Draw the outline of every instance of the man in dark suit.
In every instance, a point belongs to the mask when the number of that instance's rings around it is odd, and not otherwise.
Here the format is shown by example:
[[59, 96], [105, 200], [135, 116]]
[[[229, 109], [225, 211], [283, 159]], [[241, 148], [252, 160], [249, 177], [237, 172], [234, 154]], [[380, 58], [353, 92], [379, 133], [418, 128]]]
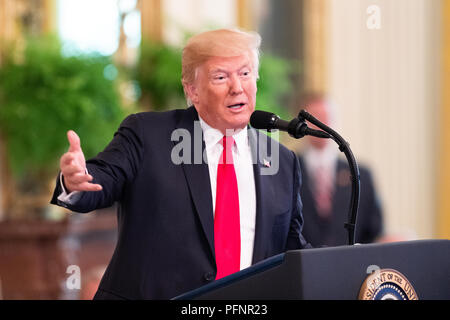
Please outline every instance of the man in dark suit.
[[[347, 161], [339, 158], [339, 151], [336, 144], [331, 140], [308, 137], [305, 150], [299, 156], [302, 173], [302, 179], [301, 194], [305, 224], [302, 235], [314, 246], [335, 246], [348, 244], [348, 234], [343, 224], [348, 221], [351, 192], [350, 170]], [[359, 163], [360, 177], [360, 197], [355, 236], [355, 243], [370, 243], [376, 241], [383, 233], [383, 222], [381, 205], [377, 194], [372, 176], [368, 168]], [[333, 127], [337, 121], [332, 104], [322, 94], [313, 93], [305, 95], [303, 99], [306, 110], [322, 122]]]
[[115, 251], [97, 291], [95, 299], [168, 299], [250, 266], [259, 261], [287, 250], [309, 247], [301, 233], [303, 224], [299, 192], [301, 181], [299, 164], [295, 154], [247, 125], [255, 106], [260, 38], [258, 34], [227, 30], [215, 30], [192, 37], [183, 50], [183, 70], [182, 81], [188, 101], [194, 105], [186, 109], [158, 113], [152, 112], [134, 114], [124, 120], [110, 144], [95, 158], [85, 161], [78, 136], [72, 131], [68, 131], [69, 151], [61, 157], [61, 173], [58, 178], [52, 202], [78, 212], [87, 212], [118, 203], [118, 240]]

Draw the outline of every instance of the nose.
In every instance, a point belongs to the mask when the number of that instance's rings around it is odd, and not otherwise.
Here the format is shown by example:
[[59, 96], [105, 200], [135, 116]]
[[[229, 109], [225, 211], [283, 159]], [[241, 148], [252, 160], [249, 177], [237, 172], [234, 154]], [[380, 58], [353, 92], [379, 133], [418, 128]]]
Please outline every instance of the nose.
[[230, 94], [233, 95], [238, 95], [242, 93], [243, 91], [241, 80], [237, 75], [233, 75], [231, 78], [230, 90]]

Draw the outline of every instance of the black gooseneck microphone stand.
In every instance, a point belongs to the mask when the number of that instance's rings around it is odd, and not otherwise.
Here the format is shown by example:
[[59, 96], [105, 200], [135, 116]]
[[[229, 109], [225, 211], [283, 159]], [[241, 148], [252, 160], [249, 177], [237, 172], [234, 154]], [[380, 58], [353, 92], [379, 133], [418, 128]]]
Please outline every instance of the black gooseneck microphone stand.
[[[344, 153], [349, 165], [351, 174], [352, 189], [349, 213], [348, 216], [348, 222], [344, 225], [348, 232], [349, 245], [353, 245], [355, 242], [355, 230], [360, 194], [360, 174], [358, 165], [348, 143], [335, 131], [321, 122], [305, 110], [301, 110], [298, 116], [298, 121], [296, 125], [297, 130], [291, 130], [300, 134], [294, 135], [295, 138], [301, 138], [306, 134], [315, 136], [321, 138], [330, 138], [338, 144], [340, 151]], [[305, 123], [305, 120], [315, 125], [324, 131], [308, 129], [308, 133], [305, 131], [307, 127]]]

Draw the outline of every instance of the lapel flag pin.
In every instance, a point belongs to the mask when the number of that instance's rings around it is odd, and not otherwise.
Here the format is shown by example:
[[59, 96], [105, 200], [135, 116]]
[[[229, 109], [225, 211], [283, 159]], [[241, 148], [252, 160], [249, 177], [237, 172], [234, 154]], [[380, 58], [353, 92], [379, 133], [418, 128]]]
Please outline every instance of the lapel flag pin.
[[269, 162], [267, 159], [263, 159], [263, 163], [264, 167], [270, 168], [271, 166], [270, 160]]

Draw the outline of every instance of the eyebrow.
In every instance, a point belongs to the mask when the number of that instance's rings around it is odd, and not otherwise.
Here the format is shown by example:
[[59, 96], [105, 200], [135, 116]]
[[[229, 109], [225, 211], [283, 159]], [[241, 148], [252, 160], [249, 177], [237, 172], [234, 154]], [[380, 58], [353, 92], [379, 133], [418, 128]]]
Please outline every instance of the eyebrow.
[[[224, 73], [229, 73], [229, 71], [225, 69], [218, 67], [220, 68], [216, 68], [209, 71], [209, 74], [219, 73], [223, 72]], [[244, 68], [248, 68], [251, 69], [251, 65], [248, 63], [245, 64], [241, 66], [241, 67], [237, 69], [238, 71], [244, 69]]]

